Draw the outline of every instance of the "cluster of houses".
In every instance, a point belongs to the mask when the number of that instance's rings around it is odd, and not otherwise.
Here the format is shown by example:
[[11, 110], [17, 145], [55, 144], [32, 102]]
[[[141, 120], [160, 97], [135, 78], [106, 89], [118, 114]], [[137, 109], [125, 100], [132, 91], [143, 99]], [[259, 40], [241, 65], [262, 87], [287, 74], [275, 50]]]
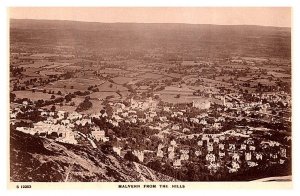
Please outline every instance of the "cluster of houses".
[[[113, 112], [111, 117], [109, 120], [109, 124], [110, 122], [113, 126], [118, 127], [120, 122], [123, 121], [126, 123], [134, 124], [138, 122], [144, 123], [149, 122], [153, 122], [153, 118], [157, 116], [157, 114], [155, 110], [157, 106], [158, 102], [150, 98], [144, 101], [137, 101], [133, 99], [130, 99], [130, 106], [126, 106], [122, 103], [116, 102], [118, 103], [109, 103], [113, 108]], [[142, 115], [137, 113], [138, 110], [143, 112], [142, 116], [140, 116]]]
[[260, 94], [256, 93], [252, 93], [252, 96], [261, 99], [265, 99], [269, 101], [267, 102], [274, 103], [280, 103], [285, 106], [288, 107], [292, 106], [291, 105], [291, 96], [288, 94], [284, 92], [279, 92], [281, 93], [266, 93]]
[[[281, 103], [282, 105], [287, 107], [291, 105], [291, 97], [285, 93], [283, 91], [282, 94], [268, 93], [261, 93], [263, 94], [257, 93], [252, 93], [251, 96], [255, 99], [260, 101], [254, 102], [244, 102], [242, 99], [242, 95], [238, 93], [234, 93], [226, 94], [228, 95], [222, 97], [223, 103], [223, 105], [229, 108], [245, 108], [243, 109], [251, 108], [259, 106], [270, 107], [270, 103], [274, 103], [276, 104]], [[262, 100], [267, 100], [267, 103], [262, 104]]]
[[[276, 163], [281, 164], [285, 163], [287, 156], [286, 148], [277, 142], [264, 140], [260, 144], [263, 149], [257, 149], [256, 146], [250, 136], [257, 128], [229, 130], [218, 134], [188, 134], [191, 130], [178, 124], [174, 124], [165, 116], [157, 116], [157, 113], [151, 109], [150, 104], [143, 108], [142, 102], [138, 103], [137, 101], [131, 100], [132, 104], [128, 107], [119, 103], [114, 104], [115, 111], [112, 119], [123, 120], [133, 123], [137, 123], [130, 118], [138, 119], [138, 121], [143, 122], [136, 114], [135, 109], [142, 110], [150, 109], [144, 112], [146, 118], [144, 122], [151, 123], [148, 127], [152, 129], [156, 129], [162, 131], [157, 135], [162, 135], [161, 139], [166, 139], [167, 136], [160, 133], [167, 133], [170, 131], [178, 131], [185, 134], [181, 137], [178, 138], [184, 138], [188, 141], [197, 137], [199, 141], [198, 140], [196, 147], [189, 147], [178, 145], [176, 141], [172, 140], [169, 144], [160, 143], [157, 147], [157, 151], [143, 150], [133, 150], [133, 155], [134, 153], [142, 163], [151, 154], [150, 158], [166, 158], [173, 162], [173, 168], [181, 168], [184, 163], [190, 161], [191, 157], [191, 148], [195, 157], [201, 157], [207, 161], [206, 165], [209, 170], [216, 171], [221, 168], [221, 164], [225, 158], [230, 163], [226, 165], [229, 172], [232, 173], [239, 171], [242, 166], [241, 161], [245, 161], [248, 167], [254, 167], [264, 160], [272, 160]], [[203, 113], [191, 118], [184, 117], [185, 110], [178, 111], [171, 107], [165, 106], [161, 108], [163, 111], [171, 113], [171, 117], [179, 117], [185, 122], [189, 121], [197, 124], [208, 125], [207, 118], [209, 117], [208, 113]], [[208, 126], [216, 129], [220, 128], [225, 120], [224, 115], [214, 119], [214, 123]], [[121, 147], [114, 148], [114, 151], [121, 156], [124, 156], [125, 152]], [[157, 117], [159, 118], [158, 122], [153, 122], [153, 119], [150, 120], [146, 117]], [[274, 145], [280, 148], [275, 151], [269, 152], [269, 149], [274, 149]], [[244, 138], [244, 142], [240, 143], [235, 138]], [[255, 104], [253, 104], [248, 106], [253, 107], [259, 105], [259, 103]], [[201, 109], [206, 107], [208, 109], [209, 107], [204, 106], [199, 103]], [[231, 138], [232, 142], [229, 142], [229, 138]], [[157, 105], [153, 106], [157, 109]], [[266, 106], [262, 105], [262, 109]]]
[[[254, 167], [264, 161], [276, 164], [284, 164], [288, 157], [287, 154], [287, 147], [275, 141], [263, 139], [259, 140], [251, 139], [247, 134], [239, 134], [240, 130], [236, 131], [232, 130], [221, 134], [199, 134], [197, 137], [195, 146], [187, 146], [178, 144], [175, 140], [172, 140], [168, 143], [160, 143], [157, 148], [156, 154], [157, 158], [166, 158], [172, 162], [174, 168], [181, 168], [183, 164], [189, 161], [193, 161], [195, 157], [196, 157], [206, 160], [206, 167], [211, 171], [216, 172], [222, 165], [227, 168], [229, 173], [237, 172], [242, 166], [242, 162], [245, 162], [248, 167]], [[257, 142], [260, 148], [255, 147]], [[237, 138], [242, 139], [243, 140], [238, 140]]]
[[[113, 126], [118, 127], [120, 122], [132, 124], [140, 123], [147, 124], [147, 127], [151, 129], [160, 131], [161, 133], [165, 132], [174, 131], [179, 131], [185, 133], [187, 133], [191, 130], [187, 127], [183, 127], [181, 123], [172, 121], [168, 118], [177, 118], [182, 119], [179, 121], [186, 123], [191, 122], [195, 124], [203, 125], [207, 129], [212, 128], [219, 129], [222, 127], [222, 123], [226, 121], [224, 115], [214, 119], [212, 124], [208, 123], [206, 119], [210, 118], [207, 112], [200, 113], [194, 117], [186, 118], [187, 109], [182, 109], [180, 110], [175, 107], [169, 106], [158, 106], [156, 101], [151, 100], [153, 99], [148, 99], [145, 101], [145, 105], [143, 101], [136, 101], [132, 99], [130, 101], [131, 105], [126, 106], [122, 103], [110, 103], [113, 109], [112, 115], [109, 121]], [[210, 106], [210, 101], [205, 101], [203, 102], [194, 102], [195, 107], [203, 109], [206, 108], [206, 111]], [[168, 114], [168, 117], [166, 116], [159, 115], [157, 111], [163, 111]], [[197, 107], [199, 103], [201, 106]]]
[[[113, 109], [111, 117], [105, 112], [85, 116], [79, 113], [75, 112], [68, 113], [63, 111], [46, 111], [39, 109], [40, 113], [46, 120], [34, 123], [32, 127], [17, 127], [16, 130], [42, 137], [55, 136], [56, 141], [73, 144], [77, 144], [80, 137], [87, 139], [94, 148], [98, 148], [95, 142], [105, 142], [109, 140], [104, 131], [94, 124], [91, 119], [105, 117], [106, 121], [116, 127], [118, 127], [120, 122], [135, 123], [144, 123], [151, 129], [155, 129], [160, 132], [156, 135], [163, 141], [167, 141], [171, 132], [175, 132], [180, 133], [179, 137], [173, 139], [167, 143], [160, 143], [157, 147], [157, 151], [129, 149], [141, 162], [149, 161], [149, 155], [151, 154], [150, 158], [167, 159], [171, 161], [174, 168], [181, 168], [184, 164], [197, 158], [206, 161], [205, 164], [210, 171], [216, 171], [224, 166], [224, 162], [226, 162], [226, 167], [230, 173], [237, 172], [242, 166], [242, 162], [246, 162], [249, 167], [255, 167], [262, 161], [266, 160], [278, 164], [284, 164], [288, 156], [287, 147], [275, 141], [252, 139], [251, 135], [257, 129], [233, 129], [217, 133], [206, 134], [203, 130], [220, 129], [225, 121], [225, 117], [226, 111], [222, 109], [218, 110], [220, 116], [215, 118], [210, 123], [208, 122], [211, 105], [209, 101], [193, 102], [193, 107], [208, 110], [191, 117], [186, 117], [187, 110], [183, 109], [178, 109], [172, 106], [159, 106], [157, 101], [149, 98], [143, 101], [130, 100], [130, 104], [126, 106], [122, 103], [109, 103]], [[174, 122], [172, 118], [178, 119], [182, 122], [203, 125], [204, 128], [197, 133], [191, 133], [191, 127], [183, 126], [184, 123]], [[240, 101], [238, 107], [248, 108], [259, 106], [266, 111], [271, 107], [267, 104], [257, 103], [244, 104]], [[230, 102], [233, 100], [238, 100], [240, 97], [231, 95], [231, 99], [224, 97], [223, 103], [225, 107], [237, 107]], [[123, 158], [128, 151], [119, 146], [113, 146], [113, 151]], [[87, 126], [90, 130], [90, 134], [86, 135], [78, 131], [77, 128]], [[177, 140], [196, 141], [195, 145], [189, 146], [183, 145]], [[18, 112], [23, 112], [17, 108], [11, 111], [12, 124]], [[159, 116], [159, 110], [169, 114], [168, 116]], [[277, 97], [266, 96], [266, 98], [273, 98], [279, 101], [283, 101]]]
[[192, 106], [196, 108], [206, 110], [204, 109], [209, 109], [211, 104], [212, 103], [208, 100], [206, 99], [204, 100], [193, 100], [192, 102]]
[[155, 110], [156, 106], [157, 108], [158, 102], [158, 101], [152, 99], [152, 97], [150, 97], [144, 101], [140, 101], [134, 100], [132, 97], [130, 100], [130, 106], [133, 110], [134, 109], [147, 110], [145, 109]]
[[[109, 138], [105, 136], [104, 130], [100, 130], [100, 128], [92, 123], [91, 118], [87, 116], [83, 116], [83, 115], [76, 112], [69, 113], [62, 111], [52, 112], [42, 110], [44, 109], [39, 109], [41, 116], [46, 117], [46, 120], [37, 122], [38, 123], [33, 123], [33, 127], [16, 127], [16, 130], [33, 135], [36, 135], [42, 137], [51, 137], [60, 142], [72, 144], [78, 144], [78, 139], [83, 136], [88, 139], [93, 147], [95, 148], [97, 147], [91, 138], [97, 140], [95, 141], [100, 141], [104, 142], [109, 140]], [[76, 130], [76, 126], [86, 126], [88, 125], [91, 131], [89, 137], [83, 134]], [[14, 109], [16, 110], [10, 112], [11, 114], [11, 123], [14, 124], [15, 122], [15, 117], [19, 112], [23, 112], [19, 109]], [[100, 113], [97, 115], [91, 116], [91, 117], [107, 116], [107, 112], [102, 114]]]

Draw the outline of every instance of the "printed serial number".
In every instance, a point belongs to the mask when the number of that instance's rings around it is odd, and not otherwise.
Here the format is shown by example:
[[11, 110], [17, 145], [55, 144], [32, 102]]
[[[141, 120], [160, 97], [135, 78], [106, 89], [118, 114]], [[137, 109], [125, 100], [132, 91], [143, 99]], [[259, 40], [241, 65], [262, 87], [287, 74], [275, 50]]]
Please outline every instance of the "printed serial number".
[[17, 188], [31, 188], [31, 185], [19, 185], [21, 186], [17, 185]]

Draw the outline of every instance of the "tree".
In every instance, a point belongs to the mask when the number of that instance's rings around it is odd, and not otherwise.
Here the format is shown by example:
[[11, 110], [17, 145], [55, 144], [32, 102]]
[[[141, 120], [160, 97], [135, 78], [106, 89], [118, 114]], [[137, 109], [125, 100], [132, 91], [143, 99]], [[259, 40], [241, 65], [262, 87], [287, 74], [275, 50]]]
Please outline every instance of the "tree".
[[50, 110], [53, 112], [56, 110], [56, 107], [53, 105]]
[[159, 172], [160, 171], [161, 171], [162, 166], [160, 161], [158, 160], [153, 160], [155, 161], [151, 161], [146, 165], [149, 167], [154, 170]]
[[65, 79], [69, 79], [73, 77], [73, 73], [71, 72], [67, 72], [65, 75]]
[[128, 152], [124, 155], [124, 159], [125, 159], [132, 162], [139, 162], [139, 159], [130, 151], [126, 151]]
[[55, 96], [53, 95], [51, 95], [51, 99], [55, 99]]
[[107, 105], [106, 110], [107, 115], [111, 117], [113, 113], [113, 108], [109, 105]]
[[49, 135], [46, 136], [51, 139], [55, 139], [59, 137], [58, 133], [57, 132], [53, 132]]
[[78, 112], [84, 111], [90, 109], [93, 105], [91, 101], [87, 99], [84, 100], [84, 101], [79, 104], [75, 111]]
[[105, 142], [102, 146], [101, 144], [101, 149], [103, 153], [108, 154], [110, 154], [114, 152], [113, 150], [113, 146], [108, 142]]
[[10, 93], [10, 100], [13, 101], [15, 100], [16, 96], [14, 93]]

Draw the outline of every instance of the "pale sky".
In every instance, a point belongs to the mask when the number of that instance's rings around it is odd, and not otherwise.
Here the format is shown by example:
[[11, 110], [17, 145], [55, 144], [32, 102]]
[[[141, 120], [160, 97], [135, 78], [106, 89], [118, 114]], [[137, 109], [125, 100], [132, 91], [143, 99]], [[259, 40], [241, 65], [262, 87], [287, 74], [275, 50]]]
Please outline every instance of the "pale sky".
[[197, 8], [193, 7], [189, 8], [153, 8], [149, 7], [139, 8], [123, 8], [117, 7], [113, 8], [105, 7], [82, 8], [74, 7], [70, 8], [62, 7], [45, 7], [41, 8], [35, 7], [30, 7], [24, 8], [18, 7], [18, 8], [9, 8], [10, 18], [19, 19], [38, 19], [61, 20], [87, 21], [92, 22], [101, 22], [108, 23], [123, 22], [146, 23], [179, 23], [202, 24], [234, 25], [258, 25], [284, 27], [291, 27], [291, 9], [287, 7], [282, 8], [280, 7], [247, 7], [241, 8], [237, 7], [231, 8], [222, 7], [210, 8]]

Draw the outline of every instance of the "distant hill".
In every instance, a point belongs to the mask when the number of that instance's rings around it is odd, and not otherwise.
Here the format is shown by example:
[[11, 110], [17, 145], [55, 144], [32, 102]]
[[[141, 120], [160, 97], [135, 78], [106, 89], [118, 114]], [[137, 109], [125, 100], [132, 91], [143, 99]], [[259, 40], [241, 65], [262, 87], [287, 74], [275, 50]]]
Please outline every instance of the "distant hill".
[[77, 47], [84, 47], [96, 51], [101, 51], [109, 49], [116, 49], [125, 51], [136, 50], [145, 51], [159, 48], [168, 53], [193, 53], [206, 56], [242, 55], [246, 56], [267, 57], [281, 57], [290, 58], [291, 54], [291, 28], [237, 25], [232, 26], [224, 25], [170, 24], [132, 23], [106, 23], [86, 22], [64, 21], [40, 20], [29, 20], [11, 19], [10, 24], [10, 28], [11, 44], [24, 43], [44, 46], [45, 45], [53, 46], [58, 45], [65, 45]]
[[150, 181], [175, 181], [173, 178], [166, 176], [138, 163], [127, 161], [116, 155], [103, 153], [101, 150], [83, 146], [58, 143], [51, 140], [36, 137], [17, 131], [12, 131], [10, 135], [10, 180], [14, 182], [60, 182], [64, 181], [73, 182], [79, 181], [84, 182], [90, 182], [94, 181], [99, 182], [103, 181], [107, 182]]

